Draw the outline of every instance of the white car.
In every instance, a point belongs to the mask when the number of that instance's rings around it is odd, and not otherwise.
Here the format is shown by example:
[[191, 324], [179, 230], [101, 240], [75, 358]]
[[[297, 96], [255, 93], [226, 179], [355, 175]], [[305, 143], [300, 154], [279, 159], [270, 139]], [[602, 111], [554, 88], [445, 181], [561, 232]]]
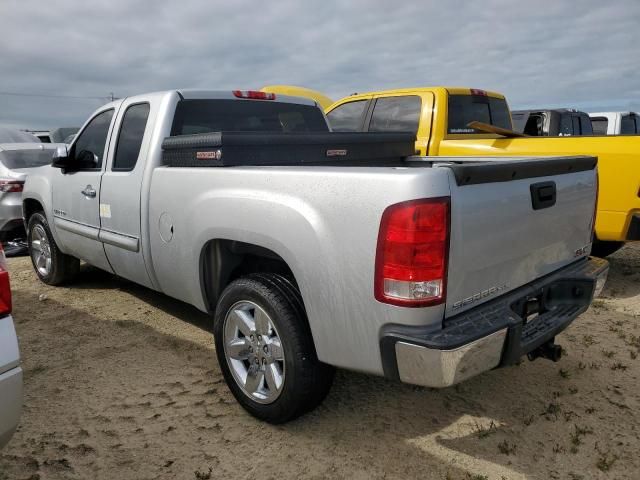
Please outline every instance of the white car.
[[593, 133], [597, 135], [631, 135], [640, 134], [640, 113], [626, 111], [628, 112], [599, 112], [589, 113], [592, 123]]
[[20, 366], [20, 359], [16, 334], [11, 314], [11, 293], [5, 255], [0, 246], [0, 448], [7, 444], [11, 438], [18, 424], [22, 408], [22, 370]]
[[6, 241], [24, 237], [24, 228], [22, 216], [22, 192], [24, 183], [29, 172], [34, 168], [49, 164], [56, 149], [60, 144], [24, 143], [0, 143], [0, 241]]

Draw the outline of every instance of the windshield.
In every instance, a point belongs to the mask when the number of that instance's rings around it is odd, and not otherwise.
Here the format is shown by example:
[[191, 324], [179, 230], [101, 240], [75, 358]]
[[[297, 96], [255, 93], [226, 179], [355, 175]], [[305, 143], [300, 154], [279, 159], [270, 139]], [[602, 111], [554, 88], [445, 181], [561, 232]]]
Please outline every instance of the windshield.
[[38, 167], [51, 164], [55, 149], [47, 149], [43, 150], [39, 149], [30, 149], [3, 151], [0, 151], [0, 162], [6, 167], [10, 169], [18, 169]]
[[178, 135], [228, 131], [259, 132], [327, 132], [328, 128], [325, 118], [321, 110], [316, 106], [280, 102], [247, 100], [183, 100], [178, 103], [171, 132], [172, 136]]
[[512, 129], [511, 120], [508, 107], [505, 99], [491, 97], [483, 95], [450, 95], [448, 102], [448, 125], [447, 130], [449, 134], [470, 134], [483, 133], [467, 126], [470, 122], [477, 121], [510, 130]]

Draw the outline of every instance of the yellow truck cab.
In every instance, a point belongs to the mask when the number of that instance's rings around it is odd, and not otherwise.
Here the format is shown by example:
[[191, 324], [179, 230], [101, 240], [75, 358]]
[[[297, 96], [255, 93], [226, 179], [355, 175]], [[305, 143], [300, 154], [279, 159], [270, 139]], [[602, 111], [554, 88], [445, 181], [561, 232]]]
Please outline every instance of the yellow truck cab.
[[441, 87], [419, 87], [366, 93], [349, 96], [335, 103], [325, 110], [333, 131], [410, 131], [416, 133], [416, 154], [429, 156], [564, 155], [594, 155], [598, 157], [599, 180], [600, 184], [596, 226], [596, 239], [593, 250], [594, 255], [605, 256], [614, 252], [626, 242], [640, 240], [640, 136], [518, 137], [487, 133], [468, 127], [470, 122], [477, 121], [508, 130], [512, 129], [510, 112], [505, 97], [499, 93], [476, 89]]

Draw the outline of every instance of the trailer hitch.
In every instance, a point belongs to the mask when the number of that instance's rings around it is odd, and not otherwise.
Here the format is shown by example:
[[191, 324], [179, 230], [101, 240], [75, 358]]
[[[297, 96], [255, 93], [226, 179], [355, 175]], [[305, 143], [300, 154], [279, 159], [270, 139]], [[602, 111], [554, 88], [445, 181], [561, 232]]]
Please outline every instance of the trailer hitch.
[[554, 339], [552, 339], [542, 345], [534, 350], [527, 354], [528, 359], [532, 361], [538, 358], [545, 358], [556, 362], [560, 360], [562, 356], [562, 347], [554, 343]]

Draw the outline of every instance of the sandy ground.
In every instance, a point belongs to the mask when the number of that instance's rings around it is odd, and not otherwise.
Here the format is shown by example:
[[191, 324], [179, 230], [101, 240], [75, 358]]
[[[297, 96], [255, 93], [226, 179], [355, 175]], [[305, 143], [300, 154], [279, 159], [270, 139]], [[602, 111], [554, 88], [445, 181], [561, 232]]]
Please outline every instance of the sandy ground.
[[72, 288], [49, 288], [37, 281], [27, 258], [10, 260], [16, 324], [25, 368], [25, 405], [21, 426], [10, 444], [0, 454], [0, 479], [167, 479], [258, 478], [262, 480], [290, 478], [483, 479], [640, 479], [640, 359], [640, 247], [627, 247], [611, 258], [612, 270], [605, 296], [558, 338], [568, 353], [559, 364], [541, 360], [490, 372], [446, 391], [423, 389], [349, 372], [339, 372], [330, 395], [319, 409], [293, 423], [275, 427], [254, 420], [238, 406], [227, 389], [215, 360], [209, 318], [191, 307], [96, 270], [86, 268]]

